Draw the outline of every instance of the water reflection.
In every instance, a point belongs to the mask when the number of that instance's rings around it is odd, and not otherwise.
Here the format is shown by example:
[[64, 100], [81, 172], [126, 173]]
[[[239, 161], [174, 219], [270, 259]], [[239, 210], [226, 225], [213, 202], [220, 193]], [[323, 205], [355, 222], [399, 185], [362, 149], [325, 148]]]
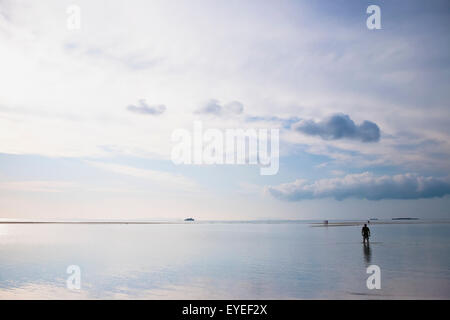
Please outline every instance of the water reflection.
[[366, 243], [364, 243], [363, 248], [365, 262], [368, 264], [371, 264], [372, 256], [370, 245], [370, 243], [368, 242]]
[[[450, 298], [450, 240], [450, 224], [433, 226], [427, 225], [377, 226], [377, 237], [384, 240], [381, 246], [379, 241], [363, 246], [362, 258], [359, 232], [350, 232], [352, 227], [312, 228], [307, 224], [234, 224], [148, 225], [15, 225], [0, 229], [0, 299], [33, 298], [86, 299], [182, 299], [187, 297], [197, 299], [303, 299], [345, 298], [346, 293], [358, 293], [361, 299], [371, 298], [367, 295], [365, 267], [369, 264], [376, 264], [389, 272], [384, 274], [383, 292], [378, 293], [387, 298]], [[74, 264], [81, 267], [81, 292], [66, 289], [67, 266]], [[375, 245], [376, 255], [371, 251]]]

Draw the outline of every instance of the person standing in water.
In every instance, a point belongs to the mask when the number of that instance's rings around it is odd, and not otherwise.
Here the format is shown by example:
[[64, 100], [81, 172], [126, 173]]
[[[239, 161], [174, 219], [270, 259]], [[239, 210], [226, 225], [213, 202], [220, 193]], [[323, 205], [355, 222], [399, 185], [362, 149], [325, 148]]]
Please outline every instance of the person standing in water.
[[367, 243], [369, 243], [370, 231], [370, 230], [367, 226], [367, 224], [364, 224], [364, 225], [361, 232], [362, 232], [363, 240], [364, 245], [365, 244], [367, 240]]

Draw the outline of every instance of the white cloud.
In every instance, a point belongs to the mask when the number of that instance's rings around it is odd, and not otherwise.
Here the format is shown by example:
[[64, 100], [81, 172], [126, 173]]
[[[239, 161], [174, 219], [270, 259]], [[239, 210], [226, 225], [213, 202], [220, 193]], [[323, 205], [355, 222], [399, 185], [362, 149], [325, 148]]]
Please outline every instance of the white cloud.
[[0, 182], [0, 189], [7, 191], [33, 192], [52, 192], [50, 193], [59, 192], [70, 191], [77, 187], [77, 184], [72, 182], [62, 181], [38, 181], [18, 181]]
[[194, 181], [179, 174], [154, 170], [144, 169], [137, 168], [129, 166], [116, 164], [112, 163], [108, 163], [96, 161], [84, 161], [87, 163], [97, 168], [119, 174], [133, 177], [146, 180], [152, 182], [161, 186], [169, 186], [174, 189], [180, 188], [188, 190], [194, 191], [198, 189], [198, 185]]
[[350, 174], [342, 177], [318, 180], [314, 182], [309, 182], [306, 180], [298, 179], [293, 182], [270, 187], [266, 189], [271, 195], [282, 200], [293, 201], [298, 201], [306, 199], [334, 198], [338, 200], [342, 200], [348, 198], [356, 198], [372, 200], [391, 199], [412, 199], [441, 197], [450, 194], [450, 177], [440, 178], [418, 176], [414, 174], [402, 174], [390, 176], [376, 176], [368, 172], [358, 174]]

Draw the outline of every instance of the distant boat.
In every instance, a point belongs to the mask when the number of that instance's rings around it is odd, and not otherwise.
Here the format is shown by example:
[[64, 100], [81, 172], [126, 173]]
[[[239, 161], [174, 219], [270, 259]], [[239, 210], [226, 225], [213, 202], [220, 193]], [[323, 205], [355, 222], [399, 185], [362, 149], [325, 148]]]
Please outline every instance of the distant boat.
[[194, 218], [185, 218], [184, 221], [188, 222], [189, 221], [195, 221]]

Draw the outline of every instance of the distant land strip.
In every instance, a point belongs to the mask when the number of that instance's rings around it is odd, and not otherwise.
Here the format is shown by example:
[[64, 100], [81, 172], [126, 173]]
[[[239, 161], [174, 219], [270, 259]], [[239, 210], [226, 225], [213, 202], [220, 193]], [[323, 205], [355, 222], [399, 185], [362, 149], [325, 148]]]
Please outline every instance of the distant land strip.
[[0, 224], [184, 224], [187, 222], [147, 222], [121, 221], [106, 221], [102, 222], [98, 221], [0, 221]]
[[[21, 220], [13, 221], [0, 221], [0, 225], [11, 224], [9, 225], [18, 224], [54, 224], [67, 225], [71, 224], [100, 225], [145, 225], [168, 224], [237, 224], [286, 224], [293, 223], [308, 224], [313, 227], [326, 227], [349, 226], [359, 226], [368, 222], [366, 221], [331, 221], [327, 222], [323, 221], [319, 221], [285, 220], [241, 220], [243, 221], [232, 220], [228, 221], [224, 220], [202, 220], [193, 222], [191, 221], [19, 221]], [[427, 224], [450, 223], [450, 220], [417, 220], [402, 219], [398, 220], [382, 220], [370, 221], [369, 226], [373, 225], [390, 224]]]

